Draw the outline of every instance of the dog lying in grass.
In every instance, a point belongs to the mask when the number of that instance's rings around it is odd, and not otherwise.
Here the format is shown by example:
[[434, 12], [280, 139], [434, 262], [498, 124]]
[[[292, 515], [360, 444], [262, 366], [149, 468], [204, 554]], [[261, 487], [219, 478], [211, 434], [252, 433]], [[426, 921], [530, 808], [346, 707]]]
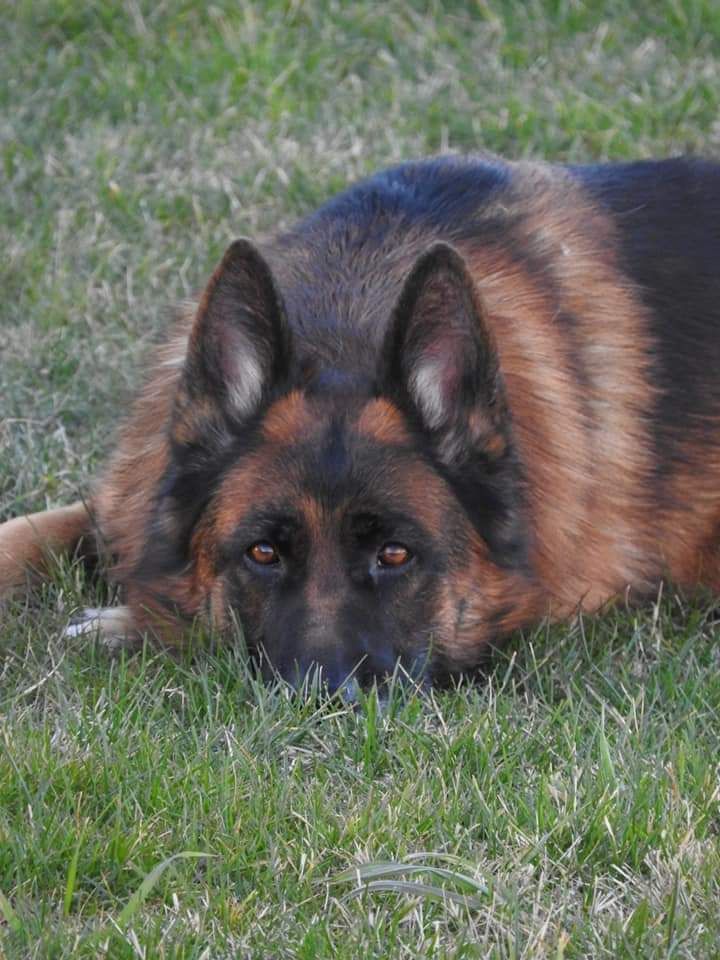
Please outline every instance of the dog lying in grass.
[[547, 616], [564, 619], [580, 608], [592, 612], [628, 588], [640, 598], [666, 577], [685, 588], [720, 587], [720, 167], [693, 159], [572, 168], [454, 157], [403, 164], [352, 187], [285, 233], [259, 245], [243, 239], [232, 243], [195, 306], [181, 317], [160, 352], [105, 470], [85, 502], [10, 521], [0, 527], [0, 592], [8, 595], [42, 571], [47, 551], [74, 550], [80, 541], [99, 549], [123, 595], [123, 607], [87, 613], [87, 623], [113, 642], [148, 633], [171, 645], [198, 619], [221, 631], [237, 616], [263, 668], [296, 683], [314, 666], [334, 690], [350, 677], [365, 686], [401, 668], [430, 683], [473, 668], [502, 636]]

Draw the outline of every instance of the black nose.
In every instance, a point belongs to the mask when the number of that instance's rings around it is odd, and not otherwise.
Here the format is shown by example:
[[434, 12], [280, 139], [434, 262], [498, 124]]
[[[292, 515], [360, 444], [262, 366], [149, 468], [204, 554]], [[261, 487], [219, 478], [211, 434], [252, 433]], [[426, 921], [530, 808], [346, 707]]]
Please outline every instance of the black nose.
[[317, 694], [323, 696], [339, 696], [347, 702], [354, 702], [357, 698], [360, 690], [370, 688], [374, 683], [381, 683], [386, 679], [386, 675], [376, 673], [368, 663], [366, 655], [353, 663], [350, 659], [307, 656], [281, 671], [282, 678], [289, 683], [299, 692], [306, 694]]
[[349, 703], [356, 700], [360, 690], [367, 690], [375, 684], [380, 688], [395, 672], [397, 656], [391, 649], [379, 656], [355, 644], [351, 647], [334, 642], [305, 646], [293, 656], [292, 650], [285, 650], [270, 657], [264, 650], [255, 658], [265, 679], [270, 681], [282, 679], [300, 693], [307, 695], [339, 696]]

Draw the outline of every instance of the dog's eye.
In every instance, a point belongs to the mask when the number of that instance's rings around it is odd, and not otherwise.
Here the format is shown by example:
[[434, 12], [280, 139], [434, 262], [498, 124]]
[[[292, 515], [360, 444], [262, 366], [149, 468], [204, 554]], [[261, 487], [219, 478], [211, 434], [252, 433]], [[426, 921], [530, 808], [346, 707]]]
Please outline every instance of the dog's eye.
[[248, 547], [247, 556], [255, 563], [261, 565], [268, 565], [277, 564], [280, 559], [279, 554], [275, 547], [270, 543], [266, 541], [260, 541]]
[[377, 562], [380, 567], [399, 567], [409, 562], [412, 557], [411, 551], [405, 546], [399, 543], [390, 542], [385, 544], [379, 551], [377, 555]]

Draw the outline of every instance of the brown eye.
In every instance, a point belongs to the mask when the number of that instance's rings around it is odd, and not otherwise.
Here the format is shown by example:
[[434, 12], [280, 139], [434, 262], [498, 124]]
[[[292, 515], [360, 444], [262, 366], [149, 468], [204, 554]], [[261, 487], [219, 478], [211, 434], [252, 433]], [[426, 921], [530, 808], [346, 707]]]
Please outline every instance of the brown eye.
[[278, 552], [272, 544], [266, 541], [260, 541], [248, 548], [247, 553], [248, 557], [254, 562], [260, 565], [270, 565], [278, 563], [280, 558]]
[[409, 562], [412, 557], [410, 550], [400, 543], [387, 543], [382, 547], [378, 553], [377, 558], [378, 565], [382, 567], [399, 567]]

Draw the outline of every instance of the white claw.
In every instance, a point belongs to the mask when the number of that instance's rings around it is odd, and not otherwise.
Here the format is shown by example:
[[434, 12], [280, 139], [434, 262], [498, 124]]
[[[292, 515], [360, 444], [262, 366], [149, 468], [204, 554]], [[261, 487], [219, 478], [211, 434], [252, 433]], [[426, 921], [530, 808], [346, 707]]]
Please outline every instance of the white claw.
[[133, 626], [133, 619], [130, 609], [124, 606], [108, 608], [85, 608], [81, 615], [73, 618], [63, 631], [63, 638], [74, 638], [80, 636], [95, 636], [112, 651], [131, 648], [137, 644], [138, 635]]

